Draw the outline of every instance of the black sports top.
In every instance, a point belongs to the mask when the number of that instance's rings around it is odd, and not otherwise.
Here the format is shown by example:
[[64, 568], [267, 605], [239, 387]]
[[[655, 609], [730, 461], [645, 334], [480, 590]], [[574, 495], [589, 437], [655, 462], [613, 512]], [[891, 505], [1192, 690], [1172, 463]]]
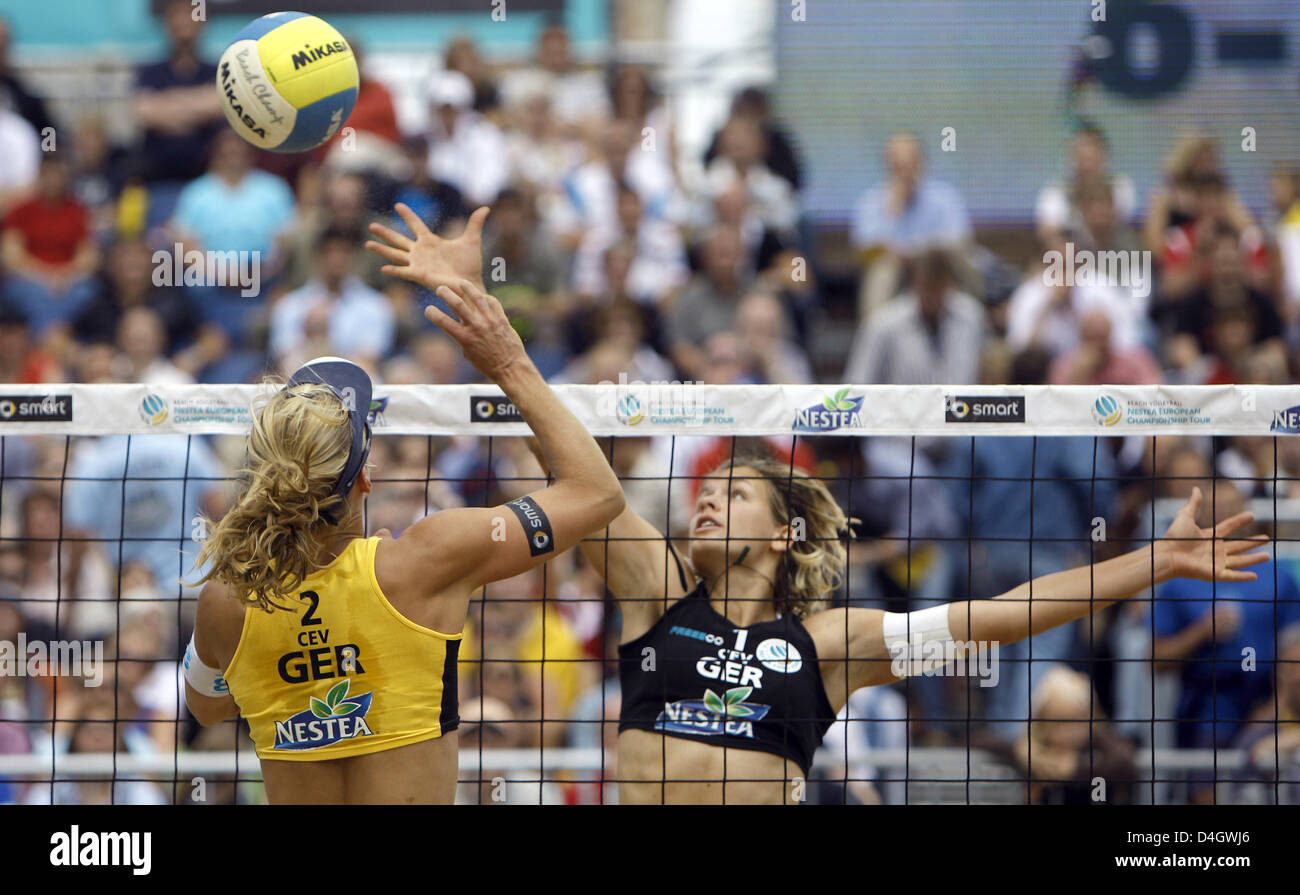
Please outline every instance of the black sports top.
[[[795, 615], [737, 628], [711, 606], [703, 580], [690, 593], [673, 603], [649, 631], [619, 648], [622, 701], [619, 730], [638, 729], [724, 746], [776, 754], [796, 762], [806, 776], [816, 751], [836, 716], [826, 694], [813, 639]], [[679, 560], [678, 570], [686, 587]]]

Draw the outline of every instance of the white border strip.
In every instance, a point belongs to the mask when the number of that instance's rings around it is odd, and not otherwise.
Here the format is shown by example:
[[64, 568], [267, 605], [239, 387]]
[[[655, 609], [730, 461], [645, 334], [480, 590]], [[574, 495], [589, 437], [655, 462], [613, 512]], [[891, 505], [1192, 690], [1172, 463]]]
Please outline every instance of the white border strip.
[[[886, 386], [796, 385], [731, 386], [634, 384], [623, 385], [556, 385], [555, 392], [594, 435], [887, 435], [891, 436], [1040, 435], [1247, 435], [1300, 434], [1300, 386]], [[241, 434], [248, 430], [252, 401], [272, 386], [107, 384], [0, 385], [0, 434], [26, 435], [181, 434]], [[494, 385], [378, 386], [377, 434], [522, 436], [530, 432]]]

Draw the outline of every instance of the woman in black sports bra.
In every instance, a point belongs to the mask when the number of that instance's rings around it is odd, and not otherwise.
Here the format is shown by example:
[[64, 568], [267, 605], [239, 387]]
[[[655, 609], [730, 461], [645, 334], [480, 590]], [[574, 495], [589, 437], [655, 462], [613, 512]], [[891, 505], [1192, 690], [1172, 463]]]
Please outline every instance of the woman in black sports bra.
[[[840, 533], [849, 521], [823, 484], [784, 464], [754, 462], [721, 466], [702, 482], [689, 528], [689, 556], [679, 558], [662, 533], [628, 508], [605, 533], [580, 542], [586, 558], [603, 574], [621, 612], [620, 676], [623, 695], [616, 769], [621, 803], [787, 803], [803, 801], [807, 770], [825, 732], [855, 689], [898, 681], [918, 659], [898, 651], [925, 631], [927, 645], [933, 643], [929, 621], [946, 613], [942, 639], [958, 644], [1011, 643], [1031, 635], [1030, 583], [992, 599], [955, 602], [908, 615], [858, 608], [825, 608], [846, 559]], [[1071, 621], [1173, 577], [1254, 580], [1245, 567], [1267, 559], [1258, 539], [1222, 540], [1253, 517], [1244, 512], [1206, 530], [1195, 524], [1202, 497], [1198, 488], [1176, 517], [1163, 540], [1110, 560], [1037, 578], [1032, 583], [1032, 635]]]

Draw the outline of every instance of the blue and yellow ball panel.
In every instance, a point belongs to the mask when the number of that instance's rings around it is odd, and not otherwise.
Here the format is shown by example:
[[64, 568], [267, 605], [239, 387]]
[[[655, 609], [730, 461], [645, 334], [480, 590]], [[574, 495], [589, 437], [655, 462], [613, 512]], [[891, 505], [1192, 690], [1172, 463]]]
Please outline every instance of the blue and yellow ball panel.
[[242, 137], [260, 148], [281, 152], [298, 152], [311, 149], [333, 136], [344, 125], [354, 106], [359, 84], [359, 73], [351, 49], [336, 30], [318, 17], [295, 12], [283, 12], [261, 17], [242, 29], [222, 56], [218, 66], [217, 85], [229, 123]]

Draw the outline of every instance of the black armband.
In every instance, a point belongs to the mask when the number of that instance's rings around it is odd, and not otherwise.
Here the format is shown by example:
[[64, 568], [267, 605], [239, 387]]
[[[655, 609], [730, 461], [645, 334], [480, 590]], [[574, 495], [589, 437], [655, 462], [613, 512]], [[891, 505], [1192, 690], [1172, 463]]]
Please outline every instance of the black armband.
[[550, 523], [542, 509], [531, 498], [524, 496], [507, 502], [506, 506], [510, 508], [518, 518], [528, 537], [531, 556], [537, 556], [550, 552], [554, 549], [554, 540]]

